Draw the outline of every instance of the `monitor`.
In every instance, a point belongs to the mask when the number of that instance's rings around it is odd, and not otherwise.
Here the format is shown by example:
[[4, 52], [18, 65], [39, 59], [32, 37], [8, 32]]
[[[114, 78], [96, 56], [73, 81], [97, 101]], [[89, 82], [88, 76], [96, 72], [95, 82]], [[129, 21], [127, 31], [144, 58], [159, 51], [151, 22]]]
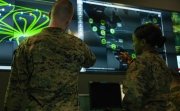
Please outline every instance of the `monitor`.
[[111, 108], [109, 109], [114, 108], [121, 108], [121, 93], [120, 84], [118, 83], [101, 82], [100, 82], [91, 82], [89, 83], [90, 105], [90, 109], [102, 109]]
[[[13, 52], [22, 41], [27, 38], [38, 33], [44, 28], [48, 26], [49, 20], [49, 15], [48, 17], [49, 11], [50, 11], [52, 6], [56, 0], [48, 0], [44, 1], [38, 0], [0, 0], [0, 70], [11, 70], [11, 64], [13, 56]], [[76, 34], [77, 34], [77, 27], [76, 12], [70, 25], [67, 30], [71, 33]], [[71, 0], [72, 3], [76, 11], [76, 2], [75, 0]]]
[[174, 35], [173, 35], [175, 39], [175, 47], [176, 51], [177, 63], [178, 67], [177, 70], [180, 74], [180, 13], [176, 12], [172, 12], [171, 18], [172, 20], [173, 27], [173, 31]]
[[135, 59], [136, 55], [133, 49], [132, 42], [132, 33], [134, 32], [135, 28], [143, 24], [149, 23], [153, 23], [158, 25], [161, 29], [164, 36], [166, 37], [167, 41], [163, 47], [158, 50], [161, 57], [165, 60], [167, 65], [175, 70], [178, 69], [177, 64], [177, 56], [175, 48], [177, 49], [179, 47], [175, 45], [175, 37], [176, 39], [176, 44], [179, 44], [177, 38], [174, 34], [174, 29], [173, 31], [174, 23], [172, 21], [174, 12], [167, 11], [150, 8], [145, 8], [125, 5], [116, 3], [112, 3], [104, 1], [92, 0], [77, 0], [77, 7], [78, 27], [78, 31], [80, 38], [86, 42], [95, 54], [97, 59], [95, 65], [89, 68], [83, 68], [82, 72], [89, 73], [93, 72], [97, 73], [101, 72], [106, 73], [118, 73], [123, 71], [127, 71], [128, 65], [118, 58], [118, 53], [124, 51], [128, 52], [133, 59]]

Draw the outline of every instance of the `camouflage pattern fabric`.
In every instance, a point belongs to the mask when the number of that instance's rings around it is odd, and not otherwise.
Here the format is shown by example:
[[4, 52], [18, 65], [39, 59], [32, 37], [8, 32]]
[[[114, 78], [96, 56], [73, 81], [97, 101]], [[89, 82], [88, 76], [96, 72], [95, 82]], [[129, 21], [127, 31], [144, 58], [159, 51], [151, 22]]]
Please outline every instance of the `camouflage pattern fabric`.
[[169, 98], [170, 96], [169, 100], [170, 100], [169, 106], [169, 110], [167, 111], [180, 111], [180, 86], [179, 85], [171, 89], [171, 92]]
[[14, 59], [12, 66], [12, 71], [11, 73], [5, 100], [5, 104], [7, 111], [79, 111], [78, 102], [78, 74], [82, 66], [84, 67], [88, 67], [92, 66], [95, 62], [95, 56], [84, 42], [78, 38], [68, 34], [64, 33], [60, 28], [55, 28], [50, 27], [46, 28], [40, 33], [32, 37], [31, 37], [24, 41], [22, 43], [15, 52]]
[[125, 96], [123, 100], [123, 106], [126, 111], [166, 111], [168, 97], [167, 95], [169, 94], [170, 90], [170, 84], [172, 80], [171, 72], [166, 65], [166, 64], [156, 51], [146, 51], [137, 57], [137, 59], [132, 63], [131, 63], [127, 71], [126, 79], [123, 84]]

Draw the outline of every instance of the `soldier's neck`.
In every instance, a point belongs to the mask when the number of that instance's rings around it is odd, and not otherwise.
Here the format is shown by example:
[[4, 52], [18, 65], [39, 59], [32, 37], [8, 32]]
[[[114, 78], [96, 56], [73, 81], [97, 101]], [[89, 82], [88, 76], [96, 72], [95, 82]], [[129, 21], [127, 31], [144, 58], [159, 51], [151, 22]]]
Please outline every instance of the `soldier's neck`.
[[61, 28], [63, 30], [67, 29], [65, 28], [67, 27], [63, 24], [58, 22], [50, 22], [50, 23], [48, 27], [54, 27]]

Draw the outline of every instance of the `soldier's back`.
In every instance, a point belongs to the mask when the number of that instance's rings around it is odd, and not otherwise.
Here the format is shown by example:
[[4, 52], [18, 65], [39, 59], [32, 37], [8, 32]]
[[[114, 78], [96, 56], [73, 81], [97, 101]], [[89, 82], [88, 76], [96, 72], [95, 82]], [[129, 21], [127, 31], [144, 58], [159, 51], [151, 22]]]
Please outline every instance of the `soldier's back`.
[[[78, 74], [80, 70], [81, 66], [85, 65], [86, 66], [91, 66], [95, 61], [95, 57], [84, 43], [78, 38], [68, 34], [64, 33], [61, 29], [57, 28], [46, 28], [40, 33], [34, 36], [29, 38], [20, 45], [16, 52], [15, 57], [17, 63], [14, 64], [12, 73], [11, 74], [11, 83], [9, 88], [9, 92], [6, 106], [7, 104], [8, 109], [12, 109], [7, 111], [14, 111], [13, 109], [21, 111], [29, 110], [38, 111], [78, 111]], [[19, 91], [17, 94], [17, 90]], [[25, 98], [25, 100], [22, 99]]]

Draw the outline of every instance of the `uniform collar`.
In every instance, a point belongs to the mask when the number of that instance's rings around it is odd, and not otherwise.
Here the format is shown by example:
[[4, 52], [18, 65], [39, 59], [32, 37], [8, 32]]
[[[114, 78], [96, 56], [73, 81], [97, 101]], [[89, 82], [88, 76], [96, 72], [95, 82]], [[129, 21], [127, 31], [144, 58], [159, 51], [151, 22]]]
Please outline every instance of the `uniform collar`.
[[43, 32], [56, 33], [60, 33], [64, 32], [64, 30], [58, 27], [47, 27], [43, 29]]

